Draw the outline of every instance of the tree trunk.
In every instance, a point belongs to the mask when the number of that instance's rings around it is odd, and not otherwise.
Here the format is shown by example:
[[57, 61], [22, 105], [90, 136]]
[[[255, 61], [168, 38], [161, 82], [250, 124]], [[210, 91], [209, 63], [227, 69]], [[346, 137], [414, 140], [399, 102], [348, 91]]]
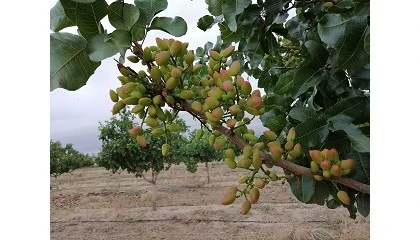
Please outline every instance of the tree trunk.
[[116, 179], [118, 186], [118, 191], [120, 191], [120, 173], [117, 173]]
[[58, 176], [56, 176], [58, 175], [54, 176], [56, 181], [56, 190], [59, 190], [58, 183]]
[[156, 211], [156, 186], [157, 174], [153, 172], [152, 173], [152, 211]]
[[209, 166], [207, 160], [205, 163], [207, 174], [207, 183], [210, 183]]

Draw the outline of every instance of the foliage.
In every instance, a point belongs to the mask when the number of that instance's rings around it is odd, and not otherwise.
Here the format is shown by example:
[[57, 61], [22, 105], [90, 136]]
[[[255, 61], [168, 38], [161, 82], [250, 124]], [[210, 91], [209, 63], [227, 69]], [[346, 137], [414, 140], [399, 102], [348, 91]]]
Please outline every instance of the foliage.
[[[118, 53], [122, 54], [119, 62], [124, 62], [125, 53], [131, 46], [131, 41], [142, 41], [149, 31], [156, 30], [164, 31], [178, 38], [187, 32], [187, 25], [184, 19], [178, 16], [172, 18], [155, 16], [168, 6], [167, 0], [135, 0], [133, 5], [117, 0], [109, 5], [105, 0], [80, 1], [66, 0], [59, 0], [50, 11], [50, 29], [54, 32], [50, 34], [50, 89], [63, 88], [73, 91], [85, 85], [88, 79], [100, 65], [101, 61]], [[111, 32], [107, 32], [100, 21], [106, 17], [115, 29]], [[64, 32], [61, 30], [73, 26], [77, 26], [79, 35]]]
[[[144, 137], [145, 135], [149, 144], [144, 148], [139, 145], [135, 138], [131, 137], [127, 132], [134, 127], [134, 115], [127, 109], [123, 109], [116, 117], [112, 117], [111, 120], [104, 123], [100, 123], [99, 129], [100, 133], [99, 138], [102, 142], [102, 147], [97, 160], [99, 166], [104, 167], [114, 173], [121, 169], [140, 177], [145, 172], [151, 171], [157, 173], [163, 170], [167, 170], [173, 164], [179, 164], [183, 159], [178, 157], [181, 153], [180, 148], [186, 141], [184, 137], [180, 134], [170, 134], [168, 139], [172, 147], [172, 151], [167, 156], [163, 157], [161, 153], [161, 146], [165, 143], [165, 139], [158, 137], [152, 135], [150, 129], [144, 130]], [[182, 119], [177, 120], [186, 126]], [[184, 132], [188, 129], [184, 128]]]
[[[227, 16], [232, 13], [212, 10], [218, 8], [221, 1], [208, 1], [209, 11], [215, 21], [207, 26], [198, 22], [204, 31], [217, 23], [221, 33], [222, 48], [234, 42], [239, 44], [239, 52], [233, 59], [241, 61], [244, 72], [258, 80], [258, 87], [264, 88], [266, 95], [264, 101], [265, 112], [261, 118], [263, 125], [269, 128], [279, 135], [284, 136], [288, 129], [296, 128], [296, 142], [300, 143], [305, 154], [297, 161], [300, 165], [309, 167], [308, 152], [311, 149], [337, 148], [341, 159], [354, 158], [357, 162], [356, 166], [364, 168], [353, 172], [347, 177], [369, 184], [369, 154], [370, 150], [369, 129], [370, 112], [369, 55], [369, 16], [370, 4], [369, 0], [359, 1], [345, 0], [327, 4], [323, 1], [291, 1], [287, 0], [277, 1], [260, 1], [236, 12], [236, 27]], [[301, 192], [309, 197], [305, 200], [324, 194], [323, 188], [314, 183], [303, 185], [291, 185], [293, 193]], [[332, 182], [326, 182], [334, 197], [336, 191]], [[356, 209], [352, 204], [348, 208], [354, 218]], [[218, 20], [222, 14], [224, 18], [223, 22]], [[348, 189], [338, 183], [338, 188]], [[304, 177], [301, 182], [306, 183]], [[297, 13], [293, 16], [293, 10]], [[280, 137], [279, 141], [285, 141]], [[238, 1], [244, 3], [249, 1]], [[368, 194], [363, 196], [369, 198]]]
[[73, 148], [73, 144], [66, 144], [63, 148], [60, 141], [54, 141], [50, 140], [50, 174], [53, 176], [58, 176], [64, 173], [70, 172], [76, 169], [80, 168], [93, 166], [94, 162], [92, 158], [88, 155], [84, 155]]
[[[255, 3], [248, 0], [229, 1], [215, 0], [207, 1], [209, 13], [198, 20], [198, 27], [204, 31], [211, 27], [217, 26], [221, 32], [216, 44], [209, 43], [192, 53], [193, 64], [186, 44], [177, 42], [178, 47], [170, 47], [175, 40], [157, 40], [157, 45], [144, 48], [136, 42], [144, 39], [148, 31], [158, 28], [175, 36], [182, 36], [188, 28], [180, 17], [170, 18], [154, 16], [167, 7], [167, 1], [155, 0], [135, 1], [135, 6], [118, 1], [108, 6], [99, 0], [74, 8], [75, 3], [69, 4], [70, 0], [60, 0], [51, 11], [52, 21], [52, 30], [58, 31], [68, 26], [77, 25], [81, 36], [56, 32], [51, 34], [51, 89], [61, 87], [73, 91], [84, 85], [100, 61], [117, 53], [121, 55], [118, 67], [123, 76], [119, 77], [122, 87], [115, 92], [114, 115], [126, 105], [136, 105], [140, 118], [151, 125], [164, 124], [168, 119], [159, 116], [159, 122], [150, 111], [167, 105], [178, 111], [186, 111], [201, 121], [204, 127], [212, 126], [209, 142], [218, 149], [230, 141], [238, 145], [252, 161], [251, 175], [243, 180], [246, 189], [231, 188], [221, 202], [229, 204], [241, 195], [245, 197], [245, 215], [249, 210], [250, 203], [258, 201], [259, 191], [265, 184], [278, 179], [268, 169], [274, 165], [283, 168], [293, 193], [302, 202], [320, 204], [332, 208], [342, 205], [348, 209], [351, 218], [355, 218], [357, 210], [364, 216], [369, 215], [370, 153], [370, 53], [370, 1], [341, 0], [329, 2], [318, 0], [259, 0]], [[258, 138], [245, 126], [257, 116], [261, 118], [262, 124], [272, 131]], [[130, 57], [131, 61], [147, 66], [148, 72], [137, 72], [122, 65], [126, 50], [130, 47], [134, 55]], [[258, 79], [258, 87], [265, 90], [264, 96], [249, 86], [240, 87], [245, 81], [241, 74]], [[117, 29], [106, 35], [99, 21], [107, 15], [111, 23]], [[143, 97], [150, 99], [160, 95], [165, 101], [161, 104], [148, 104], [131, 101]], [[126, 153], [133, 147], [127, 142], [123, 142], [112, 151]], [[349, 158], [356, 164], [338, 169], [341, 162]], [[229, 168], [244, 167], [229, 156]], [[335, 165], [340, 172], [333, 176], [331, 165]], [[65, 53], [61, 50], [66, 43], [72, 47]], [[228, 51], [234, 42], [238, 50], [234, 52]], [[227, 119], [235, 119], [235, 124], [228, 126]], [[80, 14], [87, 6], [90, 14]], [[174, 68], [178, 68], [180, 73], [168, 73]], [[76, 69], [81, 67], [85, 70], [79, 74]], [[53, 14], [64, 10], [64, 15]], [[254, 117], [244, 116], [245, 111]], [[144, 135], [150, 140], [146, 130]], [[262, 172], [265, 177], [258, 176]]]
[[198, 163], [203, 163], [208, 162], [219, 161], [223, 158], [223, 154], [222, 150], [215, 150], [209, 143], [208, 137], [209, 139], [210, 134], [206, 133], [199, 139], [196, 139], [195, 137], [197, 129], [190, 134], [190, 138], [188, 143], [182, 146], [182, 152], [185, 163], [189, 172], [196, 172]]

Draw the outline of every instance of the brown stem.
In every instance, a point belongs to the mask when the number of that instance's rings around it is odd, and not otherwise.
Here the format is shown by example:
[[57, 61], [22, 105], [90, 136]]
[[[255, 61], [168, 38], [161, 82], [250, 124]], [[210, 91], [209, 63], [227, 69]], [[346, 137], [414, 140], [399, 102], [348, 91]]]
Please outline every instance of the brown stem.
[[[269, 163], [287, 170], [297, 175], [313, 177], [314, 173], [308, 168], [299, 165], [287, 160], [282, 159], [275, 161], [268, 155], [260, 151], [260, 154], [264, 163]], [[348, 178], [336, 177], [334, 176], [329, 179], [325, 179], [339, 183], [363, 193], [370, 194], [370, 186]], [[228, 128], [221, 126], [213, 126], [213, 129], [220, 131], [224, 135], [232, 142], [242, 149], [247, 145], [243, 140], [230, 132]], [[195, 111], [186, 101], [180, 101], [180, 105], [184, 108], [185, 111], [189, 112], [201, 117], [201, 118], [206, 119], [204, 113]]]
[[298, 46], [295, 46], [290, 45], [286, 46], [281, 46], [282, 48], [296, 50], [300, 50], [302, 49]]

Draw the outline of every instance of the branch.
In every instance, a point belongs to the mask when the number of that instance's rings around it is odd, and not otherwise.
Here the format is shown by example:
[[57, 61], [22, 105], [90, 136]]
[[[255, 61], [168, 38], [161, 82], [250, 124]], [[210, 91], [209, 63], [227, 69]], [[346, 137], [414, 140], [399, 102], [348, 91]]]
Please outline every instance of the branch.
[[[304, 167], [282, 158], [278, 161], [274, 161], [270, 156], [260, 151], [261, 157], [264, 163], [272, 164], [292, 172], [297, 175], [312, 177], [315, 175], [309, 168]], [[370, 186], [359, 182], [349, 178], [335, 177], [334, 176], [329, 179], [325, 179], [339, 183], [363, 193], [370, 194]], [[243, 140], [230, 132], [228, 128], [221, 126], [213, 126], [213, 129], [220, 131], [224, 135], [232, 142], [242, 149], [247, 145]], [[206, 119], [204, 112], [198, 112], [191, 108], [191, 106], [185, 100], [179, 102], [182, 107], [188, 112], [195, 115], [199, 116], [203, 119]]]
[[[144, 175], [146, 174], [142, 174], [142, 178], [146, 181], [152, 184], [153, 182], [153, 180], [152, 180], [146, 179], [148, 178]], [[152, 178], [153, 179], [153, 175]]]
[[298, 46], [287, 45], [285, 46], [279, 46], [282, 48], [296, 50], [300, 50], [302, 49]]

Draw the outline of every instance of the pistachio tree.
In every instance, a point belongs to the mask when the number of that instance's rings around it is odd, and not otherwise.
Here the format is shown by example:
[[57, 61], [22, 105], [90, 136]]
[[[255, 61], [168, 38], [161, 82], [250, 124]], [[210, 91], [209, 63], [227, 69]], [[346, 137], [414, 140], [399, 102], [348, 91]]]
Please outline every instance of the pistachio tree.
[[[283, 178], [287, 180], [294, 195], [302, 203], [324, 205], [332, 209], [342, 206], [348, 209], [351, 218], [355, 218], [357, 212], [364, 216], [369, 215], [370, 183], [370, 54], [370, 1], [366, 0], [234, 0], [206, 0], [208, 14], [200, 18], [196, 24], [203, 31], [215, 27], [219, 29], [216, 44], [208, 43], [202, 48], [188, 49], [188, 43], [174, 39], [187, 33], [187, 23], [179, 16], [161, 17], [157, 15], [167, 7], [167, 0], [135, 0], [134, 4], [116, 1], [108, 5], [104, 0], [60, 0], [51, 11], [51, 80], [51, 89], [60, 88], [76, 90], [85, 84], [103, 59], [119, 54], [116, 66], [122, 74], [117, 78], [122, 87], [111, 89], [110, 98], [115, 104], [112, 110], [115, 115], [127, 105], [132, 105], [141, 122], [153, 129], [172, 122], [162, 114], [162, 108], [169, 107], [177, 112], [185, 111], [201, 122], [202, 128], [211, 132], [217, 149], [230, 141], [241, 148], [243, 157], [237, 162], [231, 153], [225, 153], [229, 167], [249, 169], [249, 177], [241, 179], [242, 187], [232, 186], [222, 196], [221, 203], [228, 205], [242, 198], [242, 213], [246, 214], [259, 198], [261, 189], [270, 182]], [[156, 43], [146, 47], [142, 44], [148, 33], [154, 29], [170, 33], [174, 38], [155, 38]], [[259, 119], [267, 129], [260, 137], [248, 126]], [[284, 169], [284, 176], [274, 176], [270, 170], [273, 166]], [[79, 35], [62, 32], [67, 26], [77, 26]], [[104, 30], [101, 20], [106, 17], [115, 29]], [[125, 58], [137, 65], [136, 70], [124, 63]], [[254, 78], [258, 83], [258, 89], [253, 89], [250, 82]], [[135, 138], [145, 138], [138, 131]]]

